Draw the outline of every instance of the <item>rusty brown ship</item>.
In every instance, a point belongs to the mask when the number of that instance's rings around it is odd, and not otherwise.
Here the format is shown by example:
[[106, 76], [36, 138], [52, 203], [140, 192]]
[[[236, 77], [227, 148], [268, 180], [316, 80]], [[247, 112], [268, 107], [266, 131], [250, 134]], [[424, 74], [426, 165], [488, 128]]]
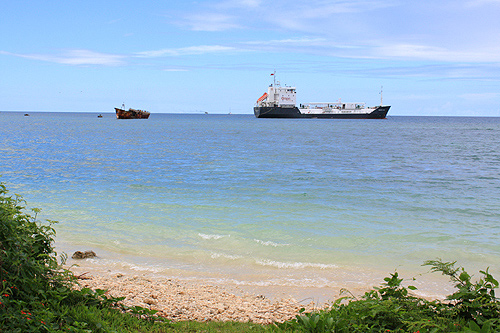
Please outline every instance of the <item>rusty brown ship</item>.
[[122, 108], [115, 108], [116, 115], [117, 119], [148, 119], [150, 115], [150, 112], [143, 110], [141, 110], [130, 108], [127, 111], [123, 103]]

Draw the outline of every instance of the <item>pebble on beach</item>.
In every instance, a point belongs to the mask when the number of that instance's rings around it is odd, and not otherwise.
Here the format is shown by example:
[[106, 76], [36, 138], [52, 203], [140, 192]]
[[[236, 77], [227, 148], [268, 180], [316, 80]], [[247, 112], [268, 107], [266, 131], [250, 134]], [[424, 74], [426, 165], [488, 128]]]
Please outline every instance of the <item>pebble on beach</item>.
[[201, 285], [179, 280], [166, 278], [154, 278], [136, 275], [131, 276], [120, 273], [107, 272], [97, 274], [93, 273], [89, 275], [85, 273], [86, 279], [79, 281], [80, 288], [100, 289], [107, 290], [110, 296], [117, 297], [125, 297], [122, 303], [127, 306], [139, 306], [153, 310], [157, 310], [159, 315], [174, 321], [229, 321], [252, 322], [262, 324], [269, 324], [275, 322], [283, 322], [294, 318], [303, 307], [309, 312], [319, 308], [312, 303], [304, 305], [291, 298], [273, 301], [261, 295], [253, 295], [246, 293], [239, 295], [228, 292], [221, 287], [210, 285]]

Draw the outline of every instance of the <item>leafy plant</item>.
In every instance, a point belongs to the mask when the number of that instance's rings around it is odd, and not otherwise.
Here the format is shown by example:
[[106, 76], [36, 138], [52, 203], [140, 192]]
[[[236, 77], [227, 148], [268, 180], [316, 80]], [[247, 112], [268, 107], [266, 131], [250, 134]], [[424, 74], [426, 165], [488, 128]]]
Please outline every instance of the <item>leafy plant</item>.
[[[86, 321], [79, 318], [81, 314], [75, 313], [74, 309], [81, 307], [114, 311], [128, 311], [142, 318], [157, 319], [154, 311], [138, 307], [132, 308], [127, 308], [118, 304], [124, 298], [116, 298], [107, 296], [104, 290], [93, 291], [89, 289], [76, 290], [74, 287], [76, 280], [68, 270], [62, 269], [57, 260], [57, 255], [53, 247], [54, 227], [55, 221], [49, 221], [45, 224], [35, 220], [41, 209], [32, 209], [34, 216], [24, 213], [26, 203], [20, 195], [8, 196], [8, 192], [4, 184], [0, 184], [0, 332], [55, 332], [59, 331], [80, 332], [109, 332], [107, 328], [100, 323], [101, 319], [95, 318]], [[61, 260], [65, 261], [65, 256], [61, 256]]]
[[448, 297], [447, 302], [435, 301], [430, 301], [411, 295], [410, 291], [417, 290], [414, 286], [403, 287], [403, 280], [396, 272], [385, 278], [381, 286], [373, 288], [358, 299], [352, 295], [340, 298], [333, 303], [330, 309], [311, 313], [301, 313], [293, 320], [275, 326], [280, 331], [317, 332], [452, 332], [500, 332], [500, 302], [495, 296], [495, 290], [499, 284], [488, 271], [480, 271], [482, 277], [477, 282], [473, 282], [470, 275], [461, 267], [455, 268], [454, 263], [444, 262], [440, 260], [425, 261], [424, 265], [431, 265], [431, 272], [441, 272], [450, 277], [458, 290]]
[[482, 277], [476, 282], [472, 282], [472, 277], [467, 273], [463, 267], [455, 267], [455, 262], [443, 262], [439, 260], [432, 260], [424, 262], [424, 265], [431, 266], [431, 271], [436, 272], [440, 272], [444, 275], [449, 276], [451, 281], [455, 284], [457, 291], [447, 297], [454, 305], [453, 309], [456, 316], [474, 322], [479, 325], [483, 325], [492, 322], [489, 320], [500, 320], [500, 304], [499, 300], [495, 295], [495, 289], [499, 287], [499, 283], [489, 272], [489, 267], [484, 271], [481, 270]]

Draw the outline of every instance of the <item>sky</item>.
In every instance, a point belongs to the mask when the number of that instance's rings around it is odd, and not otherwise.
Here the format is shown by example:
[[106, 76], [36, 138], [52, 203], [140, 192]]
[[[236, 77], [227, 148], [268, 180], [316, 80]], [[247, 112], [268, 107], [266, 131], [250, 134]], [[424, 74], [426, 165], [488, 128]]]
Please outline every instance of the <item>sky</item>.
[[128, 107], [145, 109], [154, 113], [230, 113], [252, 114], [255, 103], [273, 81], [272, 72], [281, 84], [297, 87], [297, 103], [320, 102], [365, 102], [369, 106], [383, 104], [392, 106], [389, 115], [416, 116], [500, 116], [500, 0], [209, 0], [205, 1], [91, 0], [16, 0], [0, 2], [0, 111], [112, 112], [123, 103]]

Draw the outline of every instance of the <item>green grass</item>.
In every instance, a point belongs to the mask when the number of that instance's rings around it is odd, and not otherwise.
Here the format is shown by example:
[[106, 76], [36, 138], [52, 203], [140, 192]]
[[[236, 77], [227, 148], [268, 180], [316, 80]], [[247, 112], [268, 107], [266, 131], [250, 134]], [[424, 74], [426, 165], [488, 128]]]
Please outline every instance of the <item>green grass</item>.
[[461, 267], [456, 267], [454, 262], [443, 262], [437, 259], [423, 263], [433, 271], [448, 276], [456, 291], [447, 297], [446, 301], [431, 301], [412, 296], [413, 286], [403, 287], [402, 280], [396, 272], [384, 279], [382, 285], [367, 292], [361, 297], [357, 298], [349, 294], [335, 301], [329, 309], [311, 313], [302, 312], [294, 319], [287, 322], [268, 325], [233, 322], [172, 322], [156, 316], [155, 311], [139, 307], [126, 307], [119, 302], [123, 299], [106, 296], [105, 290], [75, 289], [76, 280], [69, 271], [61, 268], [53, 247], [54, 221], [39, 222], [36, 218], [39, 209], [32, 209], [33, 215], [26, 213], [25, 203], [19, 195], [9, 196], [5, 185], [0, 184], [0, 332], [158, 332], [328, 332], [429, 332], [500, 332], [500, 303], [494, 292], [500, 286], [487, 269], [480, 272], [480, 277], [475, 280]]
[[157, 322], [153, 320], [140, 319], [136, 316], [122, 312], [116, 309], [95, 307], [88, 307], [81, 305], [77, 305], [67, 309], [69, 317], [78, 319], [83, 329], [88, 329], [92, 332], [145, 332], [149, 333], [172, 332], [263, 332], [270, 331], [265, 326], [251, 323], [227, 322], [211, 322], [203, 323], [192, 321], [187, 321], [174, 323], [170, 322]]

